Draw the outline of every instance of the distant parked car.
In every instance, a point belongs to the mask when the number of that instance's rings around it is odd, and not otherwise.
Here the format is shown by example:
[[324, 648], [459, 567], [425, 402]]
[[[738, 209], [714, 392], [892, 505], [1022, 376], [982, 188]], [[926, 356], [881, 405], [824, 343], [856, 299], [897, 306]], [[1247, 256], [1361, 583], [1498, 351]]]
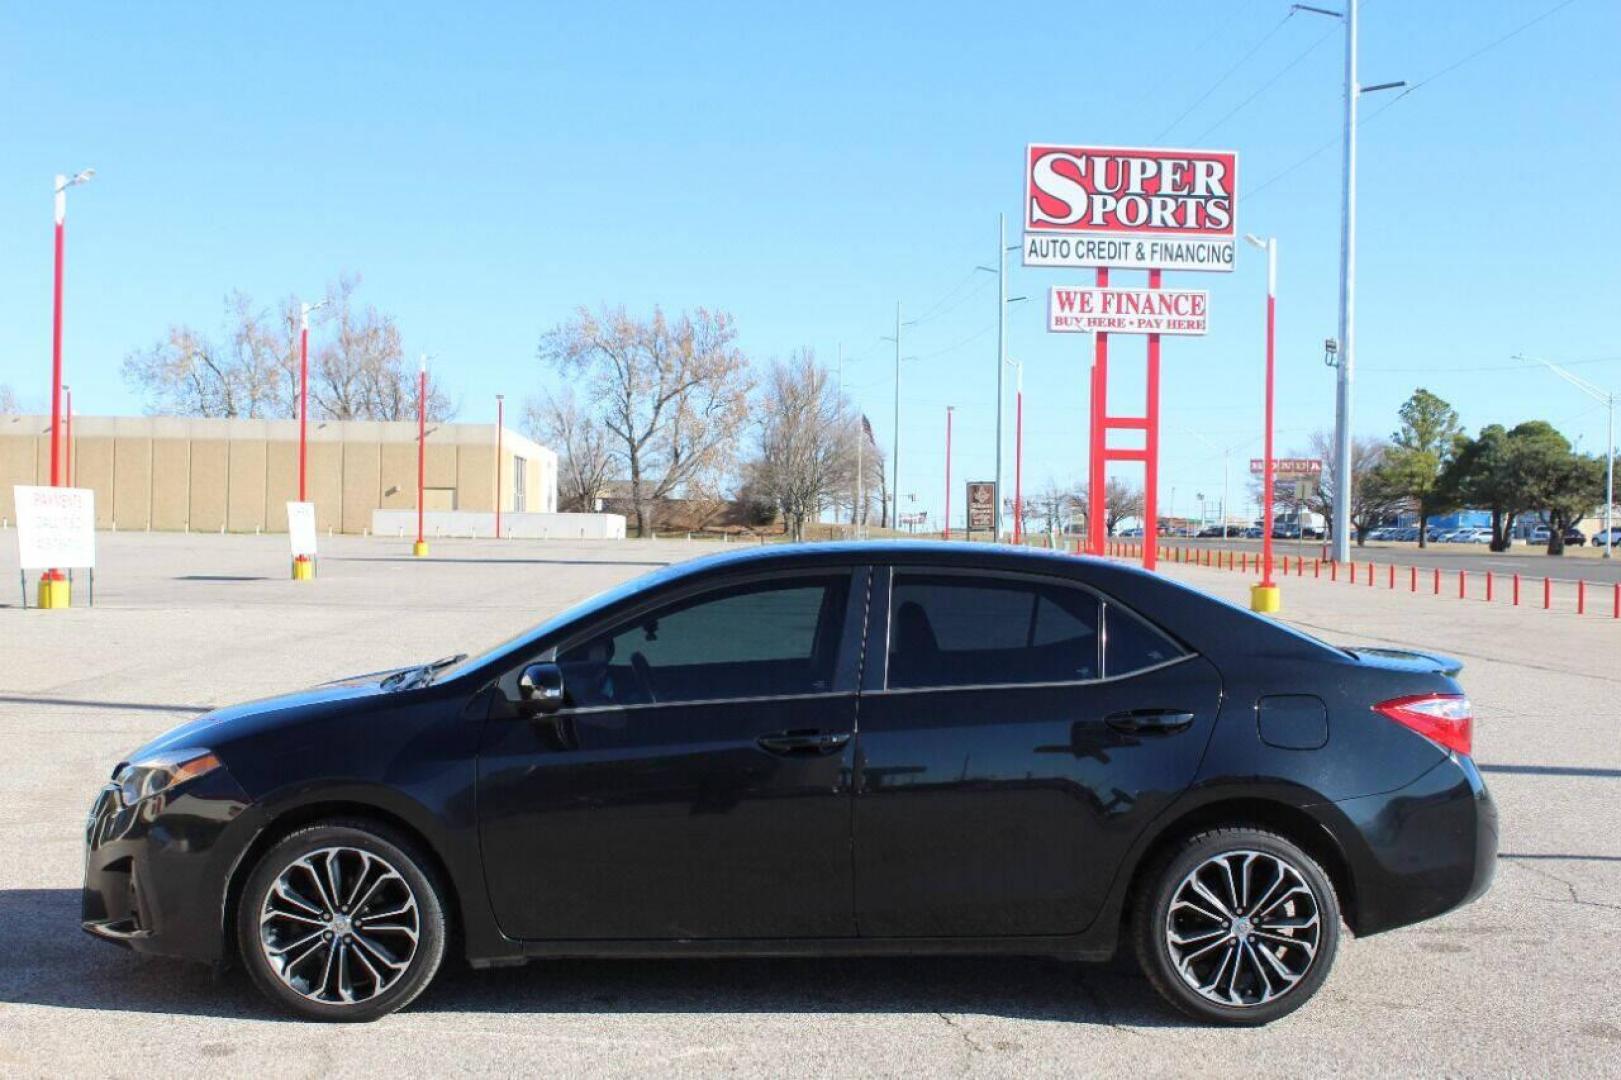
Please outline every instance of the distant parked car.
[[1483, 528], [1475, 528], [1471, 529], [1460, 530], [1454, 542], [1467, 543], [1490, 543], [1493, 537], [1492, 530]]
[[1143, 529], [1139, 527], [1133, 527], [1121, 531], [1118, 535], [1123, 538], [1139, 538], [1143, 536]]
[[1236, 531], [1232, 526], [1212, 525], [1200, 529], [1197, 534], [1197, 538], [1221, 538], [1228, 536], [1236, 535]]
[[1325, 532], [1323, 528], [1316, 526], [1308, 525], [1301, 528], [1301, 537], [1304, 539], [1311, 539], [1320, 540], [1325, 538]]
[[1527, 535], [1527, 539], [1528, 543], [1539, 544], [1546, 544], [1550, 538], [1550, 529], [1544, 525], [1540, 525], [1533, 528]]
[[1301, 528], [1298, 524], [1286, 523], [1276, 523], [1273, 528], [1273, 539], [1301, 539]]
[[1586, 535], [1579, 530], [1573, 527], [1566, 530], [1564, 537], [1564, 542], [1566, 546], [1585, 546], [1588, 541]]
[[1602, 530], [1594, 534], [1590, 542], [1595, 546], [1612, 546], [1621, 542], [1621, 526], [1613, 526], [1607, 534]]
[[1245, 529], [1243, 533], [1243, 537], [1249, 539], [1259, 539], [1263, 538], [1263, 529], [1259, 526], [1252, 526]]

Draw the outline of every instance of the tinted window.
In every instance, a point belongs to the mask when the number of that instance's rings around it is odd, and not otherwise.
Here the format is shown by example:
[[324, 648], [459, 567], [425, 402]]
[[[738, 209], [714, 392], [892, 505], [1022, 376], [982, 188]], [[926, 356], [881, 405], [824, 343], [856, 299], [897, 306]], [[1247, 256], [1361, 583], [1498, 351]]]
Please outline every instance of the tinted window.
[[1184, 655], [1184, 651], [1159, 631], [1112, 602], [1107, 608], [1106, 621], [1105, 674], [1114, 677], [1161, 664]]
[[559, 657], [570, 702], [577, 706], [641, 704], [814, 693], [831, 689], [849, 579], [838, 575], [752, 584], [703, 594], [648, 613], [568, 650]]
[[1008, 579], [898, 572], [892, 585], [888, 686], [894, 688], [1058, 682], [1097, 678], [1099, 604], [1090, 593], [1060, 585]]

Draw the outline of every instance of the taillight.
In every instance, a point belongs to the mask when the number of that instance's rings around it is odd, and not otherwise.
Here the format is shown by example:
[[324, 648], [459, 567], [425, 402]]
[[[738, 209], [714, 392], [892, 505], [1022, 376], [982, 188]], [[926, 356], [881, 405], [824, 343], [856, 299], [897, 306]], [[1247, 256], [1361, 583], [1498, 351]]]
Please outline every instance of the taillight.
[[1447, 694], [1421, 694], [1392, 699], [1373, 706], [1375, 711], [1411, 729], [1442, 746], [1463, 755], [1472, 754], [1472, 707], [1466, 696]]

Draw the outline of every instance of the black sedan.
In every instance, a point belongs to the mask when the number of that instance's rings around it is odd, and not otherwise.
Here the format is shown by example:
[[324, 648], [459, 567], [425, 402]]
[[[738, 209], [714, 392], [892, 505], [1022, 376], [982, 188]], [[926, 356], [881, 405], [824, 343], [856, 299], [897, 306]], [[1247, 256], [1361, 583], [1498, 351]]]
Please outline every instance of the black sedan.
[[1471, 713], [1448, 660], [1419, 653], [1338, 649], [1154, 575], [1102, 561], [981, 546], [906, 543], [764, 548], [670, 567], [596, 597], [485, 654], [363, 677], [209, 714], [155, 739], [117, 766], [88, 817], [83, 928], [144, 953], [242, 965], [272, 1000], [306, 1018], [367, 1021], [412, 1002], [453, 947], [477, 968], [557, 957], [1017, 954], [1101, 961], [1125, 945], [1168, 1002], [1206, 1022], [1257, 1025], [1299, 1008], [1327, 978], [1343, 922], [1363, 936], [1435, 916], [1481, 895], [1491, 879], [1497, 840], [1494, 808], [1471, 758]]

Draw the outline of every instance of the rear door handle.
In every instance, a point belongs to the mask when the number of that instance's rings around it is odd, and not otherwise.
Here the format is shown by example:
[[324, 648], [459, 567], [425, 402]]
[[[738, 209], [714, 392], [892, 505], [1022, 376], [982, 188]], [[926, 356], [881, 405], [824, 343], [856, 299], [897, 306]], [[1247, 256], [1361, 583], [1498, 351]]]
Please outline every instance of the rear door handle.
[[1127, 733], [1169, 733], [1179, 731], [1191, 725], [1195, 717], [1194, 712], [1170, 709], [1151, 709], [1120, 710], [1105, 717], [1105, 723], [1115, 730]]
[[775, 754], [826, 754], [843, 747], [851, 738], [851, 733], [834, 733], [811, 731], [787, 731], [760, 737], [757, 741], [762, 748]]

